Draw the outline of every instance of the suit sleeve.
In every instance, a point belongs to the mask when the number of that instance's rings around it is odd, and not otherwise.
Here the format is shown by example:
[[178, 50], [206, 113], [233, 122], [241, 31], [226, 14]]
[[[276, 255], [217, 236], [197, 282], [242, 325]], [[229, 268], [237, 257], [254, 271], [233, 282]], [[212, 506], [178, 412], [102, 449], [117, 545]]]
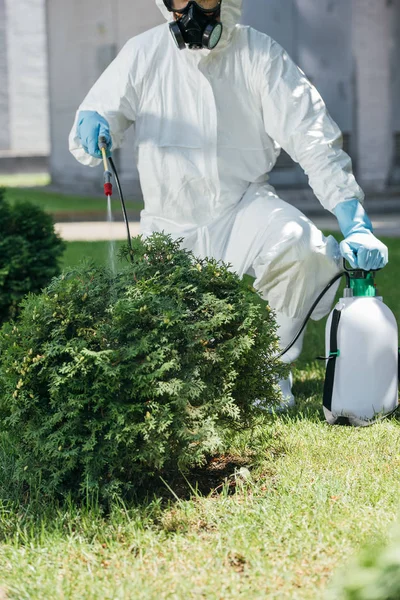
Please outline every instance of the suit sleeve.
[[364, 200], [364, 194], [353, 175], [351, 158], [342, 150], [342, 135], [340, 129], [330, 116], [320, 95], [279, 44], [271, 40], [270, 50], [267, 58], [264, 52], [261, 56], [261, 65], [258, 71], [259, 87], [261, 84], [261, 102], [266, 131], [291, 157], [294, 161], [300, 164], [308, 177], [310, 185], [323, 207], [332, 212], [336, 205], [344, 201], [352, 199]]
[[69, 149], [76, 159], [83, 164], [89, 166], [97, 166], [101, 161], [92, 157], [85, 152], [77, 135], [78, 113], [83, 110], [96, 111], [106, 119], [110, 126], [110, 131], [112, 139], [112, 148], [117, 149], [122, 145], [125, 132], [135, 120], [138, 103], [138, 96], [132, 80], [132, 74], [135, 56], [131, 40], [124, 47], [115, 59], [108, 67], [93, 86], [76, 113], [75, 120], [69, 138]]

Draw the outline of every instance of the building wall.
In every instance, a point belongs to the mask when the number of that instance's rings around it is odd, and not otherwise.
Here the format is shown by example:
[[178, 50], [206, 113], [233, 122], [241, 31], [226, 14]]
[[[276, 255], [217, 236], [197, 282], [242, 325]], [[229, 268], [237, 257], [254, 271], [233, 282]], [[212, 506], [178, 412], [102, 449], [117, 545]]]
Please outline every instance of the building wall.
[[393, 147], [390, 178], [392, 183], [399, 185], [400, 183], [400, 92], [400, 70], [399, 66], [400, 58], [400, 2], [395, 6], [394, 15], [392, 12], [391, 50], [390, 61], [390, 78], [392, 82], [391, 105], [392, 135]]
[[9, 105], [8, 82], [8, 55], [7, 48], [6, 25], [6, 13], [5, 0], [0, 0], [0, 83], [0, 129], [1, 133], [0, 140], [0, 151], [8, 150], [10, 145], [9, 124]]
[[358, 171], [359, 179], [367, 188], [384, 189], [389, 178], [392, 166], [393, 148], [393, 134], [396, 126], [395, 122], [396, 118], [392, 110], [392, 87], [395, 83], [391, 75], [391, 54], [394, 43], [394, 36], [393, 24], [400, 5], [392, 2], [377, 2], [377, 0], [353, 0], [354, 12], [353, 26], [352, 30], [356, 63], [357, 107], [357, 137]]
[[0, 119], [8, 121], [8, 144], [3, 144], [3, 148], [16, 155], [45, 154], [49, 152], [49, 132], [47, 70], [46, 47], [45, 10], [44, 0], [0, 0], [0, 27], [6, 32], [5, 37], [0, 31], [0, 44], [3, 43], [2, 59], [6, 63], [3, 69], [7, 77], [7, 82], [2, 91], [2, 107], [0, 111]]

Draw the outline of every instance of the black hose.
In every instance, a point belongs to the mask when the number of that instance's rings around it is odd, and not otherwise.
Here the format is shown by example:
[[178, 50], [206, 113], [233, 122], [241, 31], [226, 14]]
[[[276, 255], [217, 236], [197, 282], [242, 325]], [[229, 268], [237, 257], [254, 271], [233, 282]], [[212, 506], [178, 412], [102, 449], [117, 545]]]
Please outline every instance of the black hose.
[[350, 286], [350, 279], [349, 275], [345, 270], [336, 275], [327, 285], [324, 289], [319, 295], [311, 307], [305, 319], [301, 328], [291, 343], [282, 351], [278, 354], [277, 358], [281, 358], [285, 354], [292, 348], [297, 341], [304, 330], [307, 324], [310, 319], [312, 314], [319, 303], [325, 295], [334, 284], [338, 280], [344, 275], [346, 276], [349, 288]]
[[128, 218], [126, 208], [125, 202], [119, 178], [113, 159], [110, 156], [108, 159], [111, 166], [114, 174], [119, 195], [121, 202], [123, 215], [127, 231], [128, 246], [129, 246], [131, 260], [133, 261], [133, 251], [132, 247], [130, 230]]

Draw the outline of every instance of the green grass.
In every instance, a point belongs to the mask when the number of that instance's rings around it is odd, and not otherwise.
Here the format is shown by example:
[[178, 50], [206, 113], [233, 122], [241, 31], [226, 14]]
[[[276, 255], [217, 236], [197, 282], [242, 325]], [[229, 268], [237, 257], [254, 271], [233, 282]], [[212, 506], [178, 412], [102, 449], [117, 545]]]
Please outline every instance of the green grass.
[[[330, 427], [323, 420], [320, 400], [325, 368], [313, 358], [324, 351], [323, 323], [312, 323], [307, 334], [304, 354], [295, 369], [297, 408], [287, 415], [264, 417], [254, 433], [244, 432], [231, 439], [226, 456], [184, 481], [169, 481], [162, 485], [163, 491], [136, 506], [115, 505], [106, 515], [89, 499], [86, 506], [78, 507], [70, 502], [58, 507], [48, 499], [39, 497], [24, 501], [23, 491], [8, 485], [13, 453], [3, 438], [0, 453], [0, 599], [2, 587], [5, 597], [21, 600], [61, 599], [231, 599], [322, 600], [330, 580], [365, 543], [384, 538], [397, 515], [399, 506], [400, 430], [398, 419], [393, 419], [365, 429]], [[391, 265], [377, 277], [385, 299], [398, 318], [400, 314], [400, 287], [396, 275], [400, 266], [400, 240], [387, 240], [391, 253]], [[90, 253], [99, 261], [107, 254], [107, 244], [69, 244], [64, 263], [71, 264]]]
[[[106, 218], [107, 204], [106, 199], [100, 196], [96, 198], [81, 196], [69, 195], [48, 191], [46, 188], [40, 189], [19, 188], [7, 187], [6, 198], [13, 204], [19, 202], [28, 201], [40, 207], [47, 212], [52, 214], [57, 218], [76, 216], [76, 218], [82, 217], [84, 213], [88, 217], [102, 217]], [[126, 202], [127, 210], [130, 211], [139, 212], [143, 207], [141, 201], [131, 199], [128, 195]], [[120, 208], [120, 202], [116, 195], [113, 197], [112, 206], [114, 214], [119, 214]], [[102, 191], [102, 180], [100, 176], [99, 183], [99, 190]], [[0, 186], [2, 185], [0, 178]]]
[[[95, 264], [100, 265], [107, 263], [109, 254], [109, 242], [104, 241], [88, 242], [78, 242], [68, 242], [62, 261], [62, 266], [65, 267], [75, 266], [80, 263], [82, 259], [92, 260]], [[117, 241], [115, 244], [116, 251], [126, 243], [123, 241]]]
[[20, 187], [24, 188], [27, 187], [45, 186], [50, 184], [50, 177], [48, 173], [19, 173], [21, 174], [0, 175], [0, 187], [13, 187], [11, 188]]

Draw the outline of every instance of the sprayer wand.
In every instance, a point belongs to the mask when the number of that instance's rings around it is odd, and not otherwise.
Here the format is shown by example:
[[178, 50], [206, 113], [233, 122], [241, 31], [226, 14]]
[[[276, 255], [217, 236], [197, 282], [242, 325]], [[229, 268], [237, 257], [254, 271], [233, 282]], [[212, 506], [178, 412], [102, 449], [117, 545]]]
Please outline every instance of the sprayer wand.
[[111, 198], [113, 193], [112, 178], [112, 173], [109, 169], [109, 164], [110, 164], [115, 177], [116, 182], [121, 202], [123, 215], [127, 231], [127, 237], [131, 260], [133, 260], [133, 253], [129, 223], [124, 199], [117, 171], [112, 158], [107, 156], [107, 140], [105, 136], [99, 136], [98, 141], [98, 145], [102, 155], [104, 170], [104, 193], [107, 198]]

